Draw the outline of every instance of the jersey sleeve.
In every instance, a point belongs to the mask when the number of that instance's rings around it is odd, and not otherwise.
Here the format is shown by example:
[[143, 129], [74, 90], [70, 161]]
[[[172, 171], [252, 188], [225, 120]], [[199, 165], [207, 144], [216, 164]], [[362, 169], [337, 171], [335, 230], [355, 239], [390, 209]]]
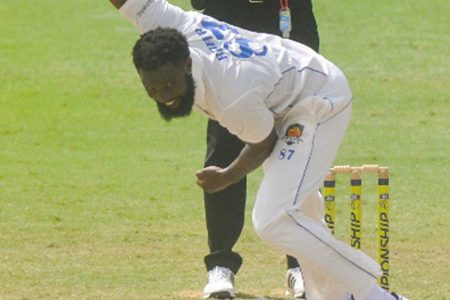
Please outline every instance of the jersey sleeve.
[[121, 14], [133, 24], [142, 33], [149, 31], [158, 27], [166, 27], [175, 28], [182, 32], [189, 27], [189, 18], [187, 13], [180, 8], [169, 3], [165, 0], [127, 0], [120, 9]]
[[272, 113], [256, 95], [247, 95], [240, 100], [236, 101], [230, 106], [226, 108], [218, 121], [233, 134], [237, 135], [242, 141], [250, 143], [258, 143], [268, 137], [274, 126], [274, 118]]

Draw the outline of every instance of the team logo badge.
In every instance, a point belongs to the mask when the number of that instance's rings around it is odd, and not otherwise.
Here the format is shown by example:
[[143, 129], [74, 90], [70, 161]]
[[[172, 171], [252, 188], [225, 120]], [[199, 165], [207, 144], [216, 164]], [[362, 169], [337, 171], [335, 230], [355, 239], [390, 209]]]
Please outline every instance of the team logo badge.
[[304, 135], [304, 126], [298, 123], [297, 123], [290, 125], [287, 129], [284, 137], [283, 138], [287, 145], [291, 145], [295, 143], [299, 144], [298, 143], [303, 141], [302, 138]]

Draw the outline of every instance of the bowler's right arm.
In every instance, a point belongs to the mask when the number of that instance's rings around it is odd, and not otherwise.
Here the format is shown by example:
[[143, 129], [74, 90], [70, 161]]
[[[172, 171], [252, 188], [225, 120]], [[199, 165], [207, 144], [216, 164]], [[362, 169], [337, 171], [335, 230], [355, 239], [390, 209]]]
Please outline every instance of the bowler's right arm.
[[121, 14], [133, 24], [138, 30], [141, 33], [156, 29], [158, 27], [165, 27], [177, 29], [186, 36], [193, 34], [192, 27], [199, 22], [200, 14], [194, 16], [187, 13], [179, 7], [171, 4], [166, 0], [109, 0], [112, 5], [121, 12]]

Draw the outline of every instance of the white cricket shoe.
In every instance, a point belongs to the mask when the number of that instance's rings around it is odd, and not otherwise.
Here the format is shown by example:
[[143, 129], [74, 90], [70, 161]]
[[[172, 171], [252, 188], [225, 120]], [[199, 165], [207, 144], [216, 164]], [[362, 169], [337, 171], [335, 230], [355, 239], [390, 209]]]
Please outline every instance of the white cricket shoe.
[[233, 273], [229, 268], [217, 266], [208, 272], [208, 282], [203, 291], [203, 297], [206, 299], [210, 298], [223, 299], [231, 299], [235, 298], [234, 277]]
[[285, 278], [286, 280], [286, 296], [289, 296], [294, 298], [295, 299], [305, 299], [305, 289], [304, 285], [303, 276], [300, 267], [295, 267], [297, 268], [291, 268], [287, 270]]

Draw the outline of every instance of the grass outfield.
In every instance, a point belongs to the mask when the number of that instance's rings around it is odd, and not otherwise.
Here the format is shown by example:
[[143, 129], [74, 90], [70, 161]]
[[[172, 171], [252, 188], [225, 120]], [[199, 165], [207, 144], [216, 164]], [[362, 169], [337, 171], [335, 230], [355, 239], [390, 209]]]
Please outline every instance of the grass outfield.
[[[1, 0], [0, 5], [0, 268], [0, 299], [198, 299], [206, 278], [202, 260], [207, 251], [202, 192], [195, 184], [194, 172], [203, 164], [206, 118], [197, 113], [189, 119], [165, 124], [158, 116], [154, 106], [146, 97], [131, 63], [130, 50], [138, 34], [106, 1]], [[450, 109], [448, 84], [450, 33], [448, 25], [449, 2], [444, 0], [352, 1], [321, 0], [314, 3], [321, 37], [321, 52], [342, 68], [351, 82], [355, 98], [353, 120], [336, 163], [357, 165], [368, 163], [387, 165], [391, 168], [391, 286], [413, 299], [445, 300], [450, 296], [450, 199], [448, 195], [450, 156]], [[245, 262], [237, 278], [237, 287], [243, 299], [253, 299], [261, 295], [283, 298], [284, 257], [261, 244], [248, 221], [236, 249], [243, 255]], [[247, 212], [249, 217], [261, 170], [250, 176], [249, 198]], [[347, 208], [339, 208], [339, 223], [348, 222]], [[367, 241], [375, 229], [370, 223], [366, 227]], [[174, 1], [187, 8], [189, 1]], [[338, 229], [338, 235], [345, 237], [345, 229]], [[368, 251], [373, 251], [368, 241]]]

